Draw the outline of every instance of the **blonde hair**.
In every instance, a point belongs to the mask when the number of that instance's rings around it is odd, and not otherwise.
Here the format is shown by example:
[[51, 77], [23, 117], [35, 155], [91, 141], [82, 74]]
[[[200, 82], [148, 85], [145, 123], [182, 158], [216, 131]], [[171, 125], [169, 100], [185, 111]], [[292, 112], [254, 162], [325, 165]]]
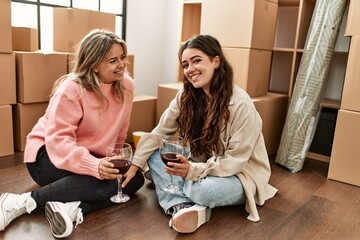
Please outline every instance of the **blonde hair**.
[[[100, 64], [106, 54], [116, 42], [122, 46], [125, 56], [127, 56], [127, 46], [124, 40], [123, 40], [114, 33], [104, 29], [94, 29], [87, 34], [79, 43], [76, 47], [75, 56], [71, 65], [73, 68], [70, 74], [77, 77], [75, 81], [79, 83], [81, 87], [94, 92], [99, 98], [102, 107], [104, 101], [107, 101], [100, 88], [100, 83], [93, 69]], [[113, 86], [113, 94], [118, 96], [120, 100], [123, 100], [125, 88], [121, 81], [112, 82]], [[55, 83], [51, 95], [53, 95], [60, 84], [66, 79], [69, 74], [60, 77]]]

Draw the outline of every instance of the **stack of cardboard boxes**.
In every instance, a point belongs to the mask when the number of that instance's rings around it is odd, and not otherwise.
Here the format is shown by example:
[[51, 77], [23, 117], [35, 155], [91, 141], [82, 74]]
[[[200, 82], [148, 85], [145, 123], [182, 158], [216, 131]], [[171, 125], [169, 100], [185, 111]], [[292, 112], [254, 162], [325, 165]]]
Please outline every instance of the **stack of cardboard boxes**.
[[360, 186], [360, 161], [358, 156], [359, 152], [360, 140], [360, 73], [359, 63], [360, 59], [360, 27], [359, 23], [360, 19], [360, 1], [355, 0], [351, 0], [350, 3], [345, 35], [351, 37], [351, 42], [344, 83], [341, 103], [337, 118], [332, 149], [329, 166], [328, 178], [339, 181]]
[[14, 153], [13, 134], [12, 113], [12, 109], [11, 104], [16, 104], [16, 89], [15, 66], [15, 55], [12, 51], [12, 40], [11, 17], [11, 4], [10, 0], [0, 0], [0, 70], [1, 74], [0, 79], [0, 87], [1, 91], [0, 98], [0, 156], [10, 155]]
[[234, 81], [252, 97], [262, 96], [266, 94], [268, 90], [269, 79], [271, 58], [271, 51], [273, 47], [276, 24], [276, 20], [278, 7], [277, 3], [262, 0], [260, 1], [233, 1], [209, 0], [202, 3], [201, 23], [200, 34], [208, 34], [217, 38], [222, 46], [225, 54], [233, 67], [234, 73]]
[[[26, 137], [41, 116], [45, 113], [54, 83], [58, 78], [71, 70], [70, 61], [73, 55], [75, 45], [91, 30], [95, 28], [104, 28], [115, 32], [115, 14], [79, 9], [53, 8], [54, 36], [54, 51], [46, 52], [39, 50], [38, 30], [24, 27], [11, 27], [11, 0], [0, 0], [0, 70], [2, 74], [0, 84], [2, 91], [0, 98], [0, 157], [14, 154], [14, 149], [23, 151], [25, 147]], [[131, 131], [139, 130], [144, 131], [149, 131], [155, 126], [156, 97], [136, 95], [134, 101], [132, 120], [127, 140], [131, 142]], [[133, 76], [134, 55], [128, 55], [129, 63], [128, 68], [129, 72]], [[144, 119], [148, 121], [138, 121], [133, 119]]]

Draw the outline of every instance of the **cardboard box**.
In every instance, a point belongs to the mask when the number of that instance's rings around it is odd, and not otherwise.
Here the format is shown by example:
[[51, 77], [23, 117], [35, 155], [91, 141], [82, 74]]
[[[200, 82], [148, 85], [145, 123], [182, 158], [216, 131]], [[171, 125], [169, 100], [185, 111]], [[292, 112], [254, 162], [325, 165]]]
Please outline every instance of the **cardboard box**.
[[134, 97], [129, 129], [128, 128], [127, 139], [126, 141], [130, 143], [133, 142], [132, 132], [137, 131], [141, 131], [150, 132], [155, 127], [156, 107], [157, 98], [152, 96], [140, 95], [136, 94]]
[[14, 153], [14, 146], [13, 133], [13, 129], [12, 110], [11, 105], [0, 105], [0, 157], [6, 156], [15, 154]]
[[177, 92], [182, 88], [183, 84], [181, 83], [171, 83], [167, 84], [162, 84], [158, 85], [158, 90], [157, 94], [158, 98], [156, 109], [156, 124], [159, 122], [160, 118], [164, 111], [168, 108], [169, 104], [175, 97]]
[[267, 50], [261, 50], [241, 48], [223, 48], [224, 54], [232, 66], [234, 74], [234, 82], [247, 92], [251, 97], [255, 97], [264, 95], [268, 92], [270, 75], [271, 57], [272, 52]]
[[208, 0], [202, 2], [201, 17], [201, 25], [200, 30], [201, 34], [208, 34], [217, 38], [223, 47], [234, 47], [251, 48], [272, 50], [274, 44], [274, 40], [278, 7], [276, 3], [265, 0], [249, 0], [245, 1], [233, 0]]
[[269, 93], [263, 96], [254, 98], [252, 99], [258, 112], [262, 119], [263, 123], [263, 133], [267, 151], [269, 156], [276, 154], [279, 146], [282, 132], [283, 128], [286, 118], [288, 103], [288, 95], [284, 94]]
[[359, 66], [360, 58], [360, 36], [353, 36], [351, 41], [350, 50], [348, 58], [346, 70], [341, 103], [341, 108], [348, 110], [356, 111], [360, 112], [360, 70]]
[[2, 90], [0, 96], [0, 105], [11, 104], [15, 104], [16, 102], [16, 80], [15, 59], [15, 54], [11, 53], [12, 54], [6, 53], [0, 53], [0, 89]]
[[0, 0], [0, 49], [0, 53], [12, 53], [12, 39], [11, 18], [11, 0]]
[[97, 11], [69, 8], [53, 8], [53, 47], [54, 51], [70, 52], [74, 52], [75, 45], [79, 43], [82, 39], [87, 34], [93, 29], [98, 28], [102, 28], [110, 30], [115, 32], [115, 21], [116, 15]]
[[334, 135], [334, 140], [329, 165], [328, 178], [342, 182], [360, 186], [360, 160], [358, 156], [359, 155], [360, 137], [360, 113], [352, 111], [344, 110], [340, 109], [338, 113], [336, 127]]
[[16, 149], [20, 151], [24, 151], [26, 142], [26, 138], [27, 136], [38, 121], [45, 113], [48, 103], [36, 103], [26, 104], [18, 103], [13, 106], [14, 138], [14, 145]]
[[50, 93], [51, 93], [54, 83], [59, 77], [67, 73], [68, 55], [64, 53], [51, 52], [47, 53], [38, 51], [39, 52], [16, 52], [16, 67], [17, 89], [17, 101], [20, 103], [25, 103], [48, 102]]
[[360, 35], [360, 24], [359, 26], [360, 18], [360, 1], [358, 0], [351, 0], [350, 2], [348, 15], [347, 20], [347, 22], [345, 32], [345, 36], [347, 36]]
[[12, 42], [13, 50], [16, 51], [34, 51], [39, 50], [38, 30], [33, 28], [21, 27], [12, 27]]

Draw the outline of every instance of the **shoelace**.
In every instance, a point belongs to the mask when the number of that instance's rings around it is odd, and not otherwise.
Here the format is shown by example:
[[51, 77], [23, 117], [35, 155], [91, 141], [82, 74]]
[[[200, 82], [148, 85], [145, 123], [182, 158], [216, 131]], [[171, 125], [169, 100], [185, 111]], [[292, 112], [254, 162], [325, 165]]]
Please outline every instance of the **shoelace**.
[[83, 217], [82, 210], [79, 208], [78, 208], [75, 221], [76, 223], [75, 222], [75, 227], [76, 229], [77, 225], [82, 223], [83, 221]]

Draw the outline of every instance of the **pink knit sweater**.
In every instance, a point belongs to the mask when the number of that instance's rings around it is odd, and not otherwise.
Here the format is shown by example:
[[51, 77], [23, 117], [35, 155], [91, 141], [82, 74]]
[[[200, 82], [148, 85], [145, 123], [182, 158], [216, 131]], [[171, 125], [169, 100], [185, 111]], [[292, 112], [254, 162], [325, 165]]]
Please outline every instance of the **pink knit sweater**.
[[[81, 89], [79, 84], [73, 81], [74, 77], [70, 77], [64, 81], [50, 100], [45, 115], [41, 117], [30, 133], [27, 137], [26, 145], [24, 155], [24, 162], [35, 162], [37, 153], [40, 147], [45, 144], [49, 157], [54, 165], [58, 168], [70, 171], [79, 174], [93, 176], [100, 179], [98, 171], [98, 166], [101, 159], [94, 156], [106, 156], [107, 147], [112, 143], [125, 141], [129, 125], [133, 99], [134, 83], [130, 77], [126, 76], [123, 83], [126, 89], [124, 92], [125, 97], [123, 103], [113, 97], [111, 84], [100, 84], [101, 90], [108, 100], [109, 103], [107, 108], [100, 108], [100, 104], [95, 93], [85, 89]], [[103, 106], [107, 106], [105, 101]]]

